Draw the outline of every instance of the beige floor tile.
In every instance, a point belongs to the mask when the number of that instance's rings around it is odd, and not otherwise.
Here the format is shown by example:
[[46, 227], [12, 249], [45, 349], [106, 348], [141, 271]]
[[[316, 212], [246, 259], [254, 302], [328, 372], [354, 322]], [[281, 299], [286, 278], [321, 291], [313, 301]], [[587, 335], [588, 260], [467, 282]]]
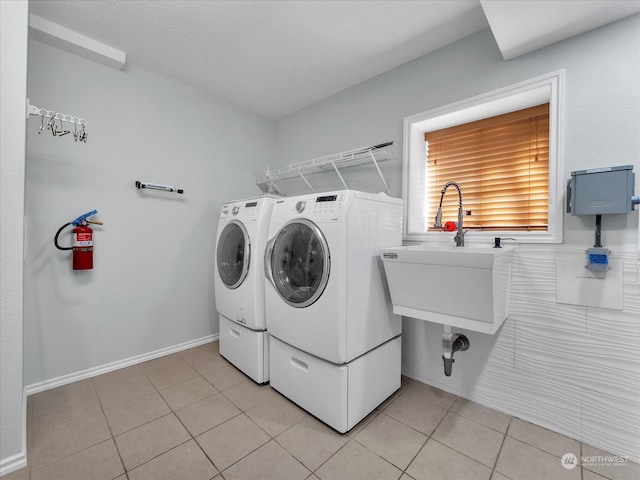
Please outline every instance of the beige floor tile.
[[288, 453], [280, 446], [276, 442], [272, 440], [244, 458], [223, 472], [224, 478], [228, 480], [243, 480], [259, 478], [262, 480], [304, 480], [312, 473]]
[[149, 380], [144, 375], [138, 366], [133, 366], [118, 370], [93, 378], [93, 382], [98, 393], [103, 408], [108, 408], [120, 404], [154, 393], [155, 389]]
[[418, 396], [423, 400], [438, 406], [439, 407], [445, 409], [449, 409], [457, 398], [455, 395], [417, 381], [413, 381], [405, 390], [405, 394]]
[[245, 412], [249, 417], [272, 437], [275, 437], [299, 422], [309, 414], [296, 405], [283, 397], [275, 397], [259, 404]]
[[84, 380], [33, 395], [30, 399], [31, 417], [31, 434], [36, 435], [45, 430], [56, 427], [68, 422], [96, 415], [102, 412], [97, 394], [91, 380]]
[[214, 387], [220, 391], [224, 391], [241, 383], [252, 381], [252, 380], [230, 364], [222, 367], [222, 368], [209, 372], [205, 372], [201, 375], [211, 383]]
[[52, 463], [40, 469], [33, 471], [31, 475], [31, 480], [111, 480], [124, 473], [124, 469], [115, 446], [113, 440], [109, 440], [93, 446]]
[[319, 468], [314, 472], [321, 480], [338, 479], [361, 480], [397, 480], [403, 472], [354, 440], [351, 440], [341, 449]]
[[507, 436], [499, 455], [495, 470], [504, 475], [514, 480], [580, 480], [581, 476], [581, 471], [580, 466], [570, 470], [564, 468], [561, 463], [561, 459], [555, 456]]
[[184, 424], [192, 435], [196, 436], [220, 424], [241, 413], [230, 401], [221, 394], [216, 394], [176, 411], [176, 414]]
[[396, 466], [402, 470], [406, 468], [427, 440], [426, 436], [414, 430], [382, 413], [368, 424], [355, 438], [360, 443]]
[[276, 440], [279, 444], [300, 461], [310, 470], [314, 471], [323, 463], [343, 446], [350, 438], [340, 434], [313, 417], [308, 416], [288, 430], [279, 435]]
[[411, 427], [428, 436], [430, 436], [436, 427], [446, 414], [447, 411], [435, 405], [419, 395], [411, 394], [407, 390], [391, 403], [383, 412], [395, 419]]
[[433, 440], [429, 440], [406, 470], [409, 475], [417, 480], [431, 480], [435, 478], [439, 480], [489, 480], [491, 473], [491, 469]]
[[140, 365], [140, 369], [156, 388], [160, 390], [196, 377], [200, 374], [194, 369], [177, 354], [175, 354], [153, 360]]
[[222, 393], [242, 411], [246, 411], [265, 401], [282, 396], [278, 392], [274, 391], [269, 385], [259, 385], [254, 382], [244, 382], [226, 390]]
[[608, 477], [604, 477], [588, 470], [587, 469], [583, 469], [582, 475], [582, 480], [610, 480], [606, 478]]
[[78, 420], [71, 421], [33, 436], [28, 452], [28, 460], [32, 471], [65, 457], [73, 454], [109, 439], [111, 435], [104, 415], [100, 414]]
[[496, 471], [494, 471], [491, 477], [491, 480], [512, 480], [507, 477]]
[[219, 392], [213, 387], [209, 382], [202, 377], [198, 376], [185, 382], [160, 390], [160, 394], [174, 411], [196, 402]]
[[590, 471], [598, 474], [612, 480], [636, 480], [640, 479], [640, 465], [630, 461], [625, 461], [621, 458], [611, 458], [617, 456], [583, 443], [582, 450], [582, 456], [585, 461], [583, 465], [585, 472]]
[[129, 480], [209, 480], [218, 474], [217, 470], [207, 458], [195, 441], [190, 440], [138, 467], [128, 472]]
[[115, 437], [115, 441], [125, 466], [128, 471], [175, 447], [189, 440], [191, 437], [173, 413], [165, 416]]
[[458, 398], [450, 409], [451, 411], [502, 433], [506, 433], [508, 427], [512, 417], [508, 415], [498, 411], [469, 400], [461, 398]]
[[558, 457], [562, 457], [565, 453], [573, 453], [580, 459], [580, 442], [559, 434], [547, 429], [519, 419], [515, 417], [511, 423], [508, 431], [508, 435], [521, 441]]
[[490, 468], [493, 468], [504, 438], [504, 434], [491, 429], [451, 412], [450, 411], [440, 424], [432, 436], [436, 440], [453, 449], [481, 463]]
[[222, 357], [220, 355], [217, 347], [218, 343], [216, 342], [196, 347], [179, 353], [178, 355], [184, 360], [193, 368], [201, 374], [214, 371], [228, 365], [228, 362]]
[[266, 443], [270, 440], [269, 436], [248, 418], [244, 415], [238, 415], [230, 420], [212, 429], [197, 437], [197, 441], [219, 470], [224, 470], [262, 445]]
[[171, 410], [159, 394], [155, 392], [151, 394], [123, 404], [119, 404], [113, 407], [105, 409], [105, 414], [113, 435], [118, 435], [144, 424], [168, 414]]
[[354, 438], [356, 436], [372, 421], [380, 414], [380, 411], [374, 409], [374, 410], [359, 422], [350, 430], [344, 434], [346, 436], [350, 438]]

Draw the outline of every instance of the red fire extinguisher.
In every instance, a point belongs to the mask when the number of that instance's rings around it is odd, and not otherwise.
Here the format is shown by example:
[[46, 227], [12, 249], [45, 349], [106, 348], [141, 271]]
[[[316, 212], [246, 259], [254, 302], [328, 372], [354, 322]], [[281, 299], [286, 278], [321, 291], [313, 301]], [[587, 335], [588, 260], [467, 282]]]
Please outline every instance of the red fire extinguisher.
[[[97, 210], [92, 211], [82, 215], [74, 220], [63, 225], [57, 232], [54, 238], [54, 245], [61, 250], [73, 250], [72, 259], [73, 270], [86, 270], [93, 269], [93, 230], [87, 225], [88, 223], [102, 225], [102, 222], [90, 220], [87, 219], [96, 214]], [[69, 224], [74, 226], [72, 231], [73, 239], [73, 243], [71, 247], [61, 247], [58, 243], [58, 236]]]

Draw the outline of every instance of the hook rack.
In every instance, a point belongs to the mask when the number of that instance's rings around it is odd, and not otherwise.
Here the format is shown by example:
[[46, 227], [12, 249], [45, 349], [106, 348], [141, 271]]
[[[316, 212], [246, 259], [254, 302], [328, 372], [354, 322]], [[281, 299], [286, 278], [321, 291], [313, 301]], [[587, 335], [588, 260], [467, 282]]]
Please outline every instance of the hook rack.
[[[41, 125], [38, 133], [41, 134], [44, 130], [48, 130], [52, 132], [53, 136], [63, 136], [72, 133], [74, 140], [86, 143], [87, 139], [87, 135], [85, 128], [87, 124], [86, 120], [78, 117], [38, 107], [30, 104], [29, 100], [27, 99], [26, 117], [29, 118], [29, 115], [37, 115], [41, 116]], [[62, 122], [70, 123], [74, 125], [74, 131], [69, 130], [65, 130]], [[45, 123], [44, 118], [51, 119]], [[78, 126], [83, 128], [78, 132]], [[60, 123], [56, 126], [56, 121]]]
[[160, 190], [170, 192], [174, 192], [179, 194], [183, 194], [184, 190], [172, 186], [138, 181], [135, 181], [135, 186], [139, 189], [147, 189]]

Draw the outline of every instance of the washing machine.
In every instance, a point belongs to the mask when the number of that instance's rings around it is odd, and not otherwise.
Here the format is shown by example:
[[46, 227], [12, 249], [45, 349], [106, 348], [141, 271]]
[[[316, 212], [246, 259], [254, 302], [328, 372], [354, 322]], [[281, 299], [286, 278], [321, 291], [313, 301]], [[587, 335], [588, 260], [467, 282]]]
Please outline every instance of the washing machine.
[[271, 213], [276, 199], [267, 195], [253, 198], [233, 201], [223, 205], [219, 218], [216, 242], [215, 277], [214, 285], [216, 307], [219, 314], [219, 344], [220, 354], [260, 385], [269, 381], [269, 336], [266, 330], [264, 299], [265, 276], [263, 259]]
[[385, 195], [345, 190], [276, 200], [272, 213], [265, 255], [265, 273], [268, 280], [265, 289], [265, 310], [270, 337], [270, 376], [271, 386], [338, 431], [345, 432], [354, 426], [380, 403], [400, 387], [401, 318], [393, 313], [380, 256], [380, 249], [387, 246], [397, 246], [402, 244], [402, 201]]

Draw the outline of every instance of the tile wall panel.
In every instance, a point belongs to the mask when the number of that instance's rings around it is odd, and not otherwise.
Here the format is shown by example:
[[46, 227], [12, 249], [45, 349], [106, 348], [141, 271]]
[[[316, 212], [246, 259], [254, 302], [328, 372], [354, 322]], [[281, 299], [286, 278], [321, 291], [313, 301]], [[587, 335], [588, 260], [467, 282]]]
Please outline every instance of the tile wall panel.
[[[640, 452], [640, 406], [640, 399], [637, 395], [631, 400], [620, 398], [614, 390], [611, 394], [583, 387], [581, 406], [581, 440], [588, 444], [596, 446], [600, 443], [617, 446], [615, 454], [628, 456], [636, 461]], [[613, 451], [605, 448], [606, 451]]]

